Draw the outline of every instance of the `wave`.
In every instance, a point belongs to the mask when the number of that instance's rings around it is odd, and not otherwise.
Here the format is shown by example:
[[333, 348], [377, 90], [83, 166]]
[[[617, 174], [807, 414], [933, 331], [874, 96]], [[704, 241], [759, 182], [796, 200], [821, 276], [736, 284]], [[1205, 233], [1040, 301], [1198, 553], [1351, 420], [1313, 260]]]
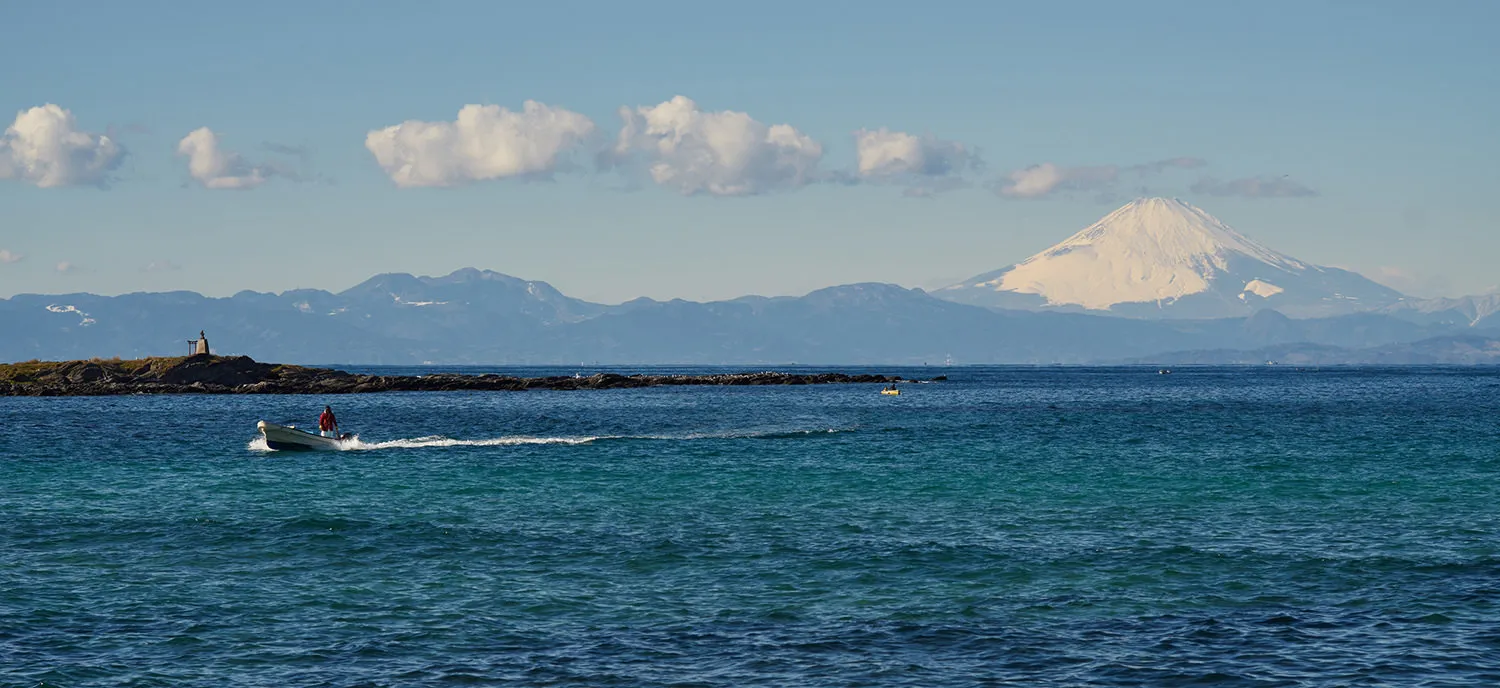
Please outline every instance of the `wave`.
[[[367, 451], [372, 450], [440, 447], [479, 447], [502, 446], [558, 444], [585, 444], [600, 439], [607, 439], [600, 437], [535, 437], [519, 436], [472, 440], [456, 439], [438, 435], [421, 437], [372, 442], [361, 441], [358, 436], [338, 442], [338, 451]], [[261, 452], [276, 451], [267, 446], [264, 436], [253, 438], [247, 445], [248, 450]]]
[[[561, 436], [554, 437], [516, 436], [466, 440], [437, 435], [372, 442], [364, 442], [358, 436], [339, 442], [338, 451], [364, 451], [390, 449], [521, 446], [526, 445], [581, 445], [613, 440], [688, 441], [711, 439], [786, 439], [851, 432], [855, 428], [829, 428], [802, 430], [745, 430], [718, 432], [648, 435]], [[247, 450], [259, 452], [276, 451], [267, 446], [264, 436], [258, 436], [247, 443]]]
[[719, 439], [788, 439], [812, 436], [854, 432], [855, 428], [829, 428], [827, 429], [790, 430], [750, 430], [670, 435], [655, 435], [624, 438], [618, 439], [684, 440]]
[[455, 439], [439, 435], [368, 443], [359, 440], [357, 436], [346, 443], [341, 443], [341, 450], [373, 450], [399, 448], [458, 447], [480, 447], [503, 446], [559, 444], [575, 445], [588, 443], [608, 437], [540, 437], [516, 436], [474, 440]]

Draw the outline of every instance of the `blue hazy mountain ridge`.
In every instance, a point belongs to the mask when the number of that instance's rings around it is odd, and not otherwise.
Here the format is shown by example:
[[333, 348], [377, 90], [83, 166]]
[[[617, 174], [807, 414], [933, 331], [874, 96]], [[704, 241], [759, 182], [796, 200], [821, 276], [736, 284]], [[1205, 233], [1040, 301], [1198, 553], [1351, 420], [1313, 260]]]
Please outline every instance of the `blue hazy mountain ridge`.
[[210, 298], [192, 292], [136, 293], [117, 296], [24, 294], [0, 301], [0, 361], [179, 354], [199, 330], [207, 330], [217, 352], [245, 354], [261, 360], [294, 363], [465, 364], [687, 363], [691, 364], [878, 363], [1088, 363], [1191, 350], [1247, 350], [1296, 342], [1359, 349], [1412, 342], [1458, 334], [1500, 334], [1496, 320], [1453, 318], [1415, 309], [1296, 320], [1267, 309], [1244, 318], [1149, 320], [1090, 314], [998, 310], [940, 300], [921, 290], [874, 283], [833, 286], [798, 297], [747, 297], [707, 303], [640, 298], [613, 306], [572, 299], [546, 283], [468, 267], [440, 278], [383, 273], [339, 293], [305, 289], [275, 294], [245, 291], [226, 298]]
[[1127, 364], [1176, 365], [1255, 365], [1267, 363], [1282, 365], [1487, 365], [1500, 364], [1500, 338], [1472, 335], [1434, 337], [1414, 342], [1362, 348], [1341, 347], [1323, 344], [1297, 343], [1277, 345], [1250, 350], [1235, 350], [1225, 349], [1171, 352], [1121, 361]]
[[1415, 322], [1444, 325], [1465, 326], [1477, 328], [1500, 328], [1500, 292], [1481, 295], [1447, 298], [1406, 300], [1383, 309], [1379, 312], [1393, 314]]
[[1149, 351], [1182, 339], [1165, 329], [1138, 323], [1057, 314], [999, 313], [934, 299], [924, 292], [886, 284], [864, 283], [821, 289], [799, 298], [748, 298], [709, 303], [682, 301], [635, 305], [627, 312], [611, 313], [556, 331], [570, 337], [569, 345], [585, 344], [590, 351], [600, 351], [599, 360], [655, 361], [667, 339], [678, 349], [675, 362], [845, 362], [936, 363], [951, 359], [968, 362], [1081, 362], [1093, 359], [1111, 337], [1127, 340], [1134, 349]]

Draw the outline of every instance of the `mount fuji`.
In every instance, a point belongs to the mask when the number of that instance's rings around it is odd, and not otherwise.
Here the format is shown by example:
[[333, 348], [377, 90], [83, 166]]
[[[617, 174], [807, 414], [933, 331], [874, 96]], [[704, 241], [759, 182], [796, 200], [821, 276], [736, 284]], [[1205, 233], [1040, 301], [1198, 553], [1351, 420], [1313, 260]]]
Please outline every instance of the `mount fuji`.
[[994, 308], [1094, 312], [1142, 318], [1213, 318], [1246, 316], [1267, 308], [1295, 317], [1321, 317], [1379, 309], [1402, 301], [1403, 295], [1353, 272], [1306, 263], [1275, 251], [1242, 234], [1201, 209], [1177, 199], [1147, 198], [1130, 202], [1066, 240], [1015, 265], [980, 275], [934, 292], [935, 296], [951, 301]]

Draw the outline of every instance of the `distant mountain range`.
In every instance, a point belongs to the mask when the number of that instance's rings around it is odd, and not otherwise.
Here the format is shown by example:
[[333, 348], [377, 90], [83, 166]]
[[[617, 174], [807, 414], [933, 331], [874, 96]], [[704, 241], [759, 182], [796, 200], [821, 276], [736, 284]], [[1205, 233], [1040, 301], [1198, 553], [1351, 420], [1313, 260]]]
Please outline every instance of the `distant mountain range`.
[[567, 296], [548, 284], [469, 267], [439, 278], [384, 273], [340, 293], [297, 289], [279, 294], [244, 291], [227, 298], [208, 298], [192, 292], [41, 296], [24, 294], [0, 301], [0, 361], [156, 355], [186, 352], [187, 340], [206, 329], [218, 353], [243, 353], [262, 360], [293, 363], [446, 364], [790, 364], [1088, 363], [1123, 359], [1249, 363], [1280, 359], [1490, 363], [1486, 336], [1500, 336], [1500, 295], [1428, 300], [1411, 299], [1352, 272], [1310, 264], [1271, 250], [1189, 204], [1171, 198], [1134, 200], [1061, 243], [1023, 262], [935, 292], [871, 283], [828, 287], [800, 297], [748, 297], [708, 303], [638, 299], [617, 305], [596, 304]]
[[1143, 318], [1204, 318], [1243, 317], [1268, 308], [1296, 317], [1324, 317], [1391, 307], [1403, 301], [1402, 294], [1350, 271], [1310, 264], [1275, 251], [1242, 234], [1202, 210], [1177, 199], [1147, 198], [1130, 202], [1062, 242], [1015, 265], [977, 276], [935, 292], [940, 298], [989, 307], [1092, 312]]
[[1093, 314], [991, 309], [939, 299], [923, 291], [886, 284], [855, 284], [827, 288], [799, 297], [749, 297], [709, 303], [639, 299], [617, 305], [596, 304], [566, 296], [547, 284], [471, 268], [437, 278], [384, 273], [340, 293], [302, 289], [276, 294], [245, 291], [228, 298], [208, 298], [192, 292], [139, 293], [110, 297], [86, 294], [17, 296], [0, 301], [0, 361], [178, 354], [204, 329], [217, 353], [247, 354], [259, 360], [294, 363], [442, 364], [803, 364], [1084, 363], [1146, 357], [1171, 351], [1241, 350], [1302, 343], [1348, 348], [1405, 345], [1444, 336], [1500, 336], [1494, 301], [1486, 297], [1448, 302], [1396, 302], [1379, 311], [1299, 320], [1266, 308], [1238, 318], [1144, 320]]
[[1476, 336], [1444, 336], [1414, 342], [1363, 348], [1352, 348], [1308, 343], [1286, 344], [1245, 351], [1224, 349], [1165, 353], [1123, 361], [1134, 364], [1171, 365], [1292, 365], [1296, 366], [1355, 365], [1487, 365], [1500, 364], [1500, 338]]
[[1500, 292], [1479, 296], [1469, 296], [1460, 298], [1410, 299], [1382, 308], [1379, 312], [1393, 314], [1415, 322], [1463, 327], [1467, 326], [1479, 328], [1500, 326]]

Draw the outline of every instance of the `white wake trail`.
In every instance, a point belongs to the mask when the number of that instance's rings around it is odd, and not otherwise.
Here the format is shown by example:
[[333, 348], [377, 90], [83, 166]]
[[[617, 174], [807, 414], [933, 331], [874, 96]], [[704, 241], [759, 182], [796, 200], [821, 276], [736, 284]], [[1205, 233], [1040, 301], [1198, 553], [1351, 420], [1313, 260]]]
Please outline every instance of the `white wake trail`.
[[[338, 442], [338, 451], [366, 451], [388, 449], [525, 446], [530, 445], [583, 445], [603, 440], [689, 441], [711, 439], [756, 439], [789, 438], [851, 432], [856, 428], [829, 428], [825, 429], [752, 430], [654, 435], [616, 435], [559, 437], [513, 436], [473, 440], [457, 439], [439, 435], [371, 442], [365, 442], [357, 436]], [[272, 452], [263, 436], [257, 436], [246, 445], [248, 450], [258, 452]]]
[[461, 447], [481, 447], [560, 444], [569, 445], [586, 444], [605, 437], [545, 437], [517, 436], [472, 440], [456, 439], [438, 435], [424, 437], [365, 443], [356, 437], [341, 445], [340, 450], [372, 450], [398, 448]]

